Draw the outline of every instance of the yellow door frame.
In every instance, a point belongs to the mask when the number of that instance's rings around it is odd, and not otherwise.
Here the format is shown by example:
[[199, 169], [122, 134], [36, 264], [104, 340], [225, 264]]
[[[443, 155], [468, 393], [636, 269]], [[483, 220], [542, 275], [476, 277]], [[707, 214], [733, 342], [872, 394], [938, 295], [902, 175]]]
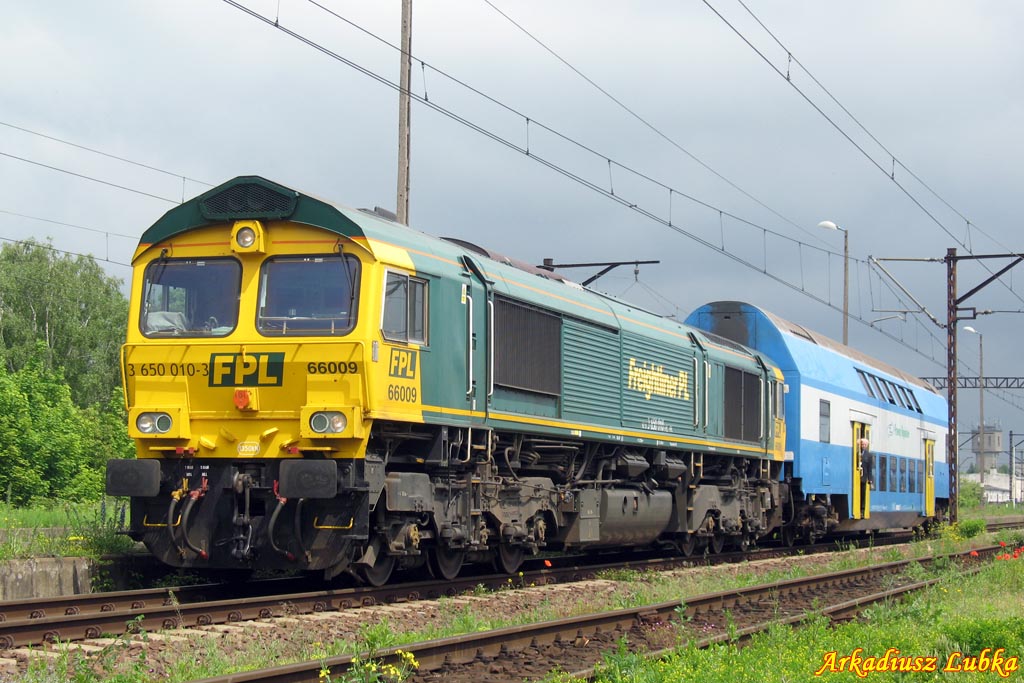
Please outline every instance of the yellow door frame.
[[935, 515], [935, 495], [934, 472], [934, 457], [935, 439], [924, 439], [925, 453], [925, 516], [931, 517]]
[[852, 519], [870, 519], [870, 486], [863, 476], [860, 453], [859, 440], [863, 438], [870, 440], [871, 425], [866, 423], [854, 421], [852, 425], [852, 448], [851, 513]]

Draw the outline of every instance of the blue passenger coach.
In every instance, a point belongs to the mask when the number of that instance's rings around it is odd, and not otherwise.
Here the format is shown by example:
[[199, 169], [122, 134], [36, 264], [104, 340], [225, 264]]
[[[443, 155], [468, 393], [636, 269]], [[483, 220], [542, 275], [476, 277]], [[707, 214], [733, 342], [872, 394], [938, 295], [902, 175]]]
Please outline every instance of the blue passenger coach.
[[[949, 488], [946, 458], [947, 402], [930, 384], [865, 354], [752, 305], [740, 302], [715, 302], [700, 307], [689, 316], [685, 323], [746, 345], [772, 358], [783, 371], [786, 387], [785, 405], [787, 429], [785, 479], [790, 482], [791, 502], [783, 532], [787, 539], [815, 537], [831, 532], [920, 526], [930, 518], [944, 518], [948, 507]], [[862, 439], [868, 439], [867, 455], [862, 453]]]

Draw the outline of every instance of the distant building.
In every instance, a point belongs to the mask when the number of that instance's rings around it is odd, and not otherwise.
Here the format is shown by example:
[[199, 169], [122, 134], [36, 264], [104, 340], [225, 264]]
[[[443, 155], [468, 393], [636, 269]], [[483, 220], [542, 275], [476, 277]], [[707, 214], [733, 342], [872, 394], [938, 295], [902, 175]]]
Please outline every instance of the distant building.
[[[1009, 474], [997, 472], [994, 468], [986, 471], [983, 487], [983, 500], [987, 503], [1003, 503], [1011, 501], [1011, 483]], [[1024, 501], [1024, 495], [1022, 495], [1022, 487], [1024, 487], [1024, 480], [1018, 464], [1018, 471], [1013, 483], [1013, 500], [1019, 503]], [[961, 474], [961, 480], [965, 481], [980, 482], [981, 478], [980, 472], [970, 474]]]

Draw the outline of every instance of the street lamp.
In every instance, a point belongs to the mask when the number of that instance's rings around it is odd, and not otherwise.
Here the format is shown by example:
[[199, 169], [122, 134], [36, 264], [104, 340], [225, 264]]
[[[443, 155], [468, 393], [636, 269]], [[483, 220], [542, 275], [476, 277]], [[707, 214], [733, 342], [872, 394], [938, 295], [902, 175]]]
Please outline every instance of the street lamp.
[[980, 447], [979, 456], [980, 483], [984, 488], [986, 466], [985, 459], [986, 448], [985, 439], [984, 396], [983, 342], [983, 335], [974, 328], [970, 326], [965, 326], [963, 330], [978, 335], [979, 339], [979, 440]]
[[844, 345], [848, 345], [848, 325], [849, 315], [848, 310], [849, 272], [848, 230], [843, 228], [831, 221], [823, 221], [818, 224], [818, 228], [841, 231], [844, 237], [844, 278], [843, 301], [843, 337], [842, 341]]

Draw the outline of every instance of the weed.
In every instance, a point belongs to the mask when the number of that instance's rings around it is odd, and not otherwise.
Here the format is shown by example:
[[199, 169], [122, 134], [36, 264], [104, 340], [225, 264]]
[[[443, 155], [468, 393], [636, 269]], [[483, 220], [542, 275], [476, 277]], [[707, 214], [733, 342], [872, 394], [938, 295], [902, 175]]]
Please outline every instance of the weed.
[[398, 641], [398, 637], [392, 629], [388, 619], [385, 617], [378, 622], [371, 624], [365, 624], [359, 628], [360, 639], [365, 643], [366, 650], [373, 652], [394, 646]]
[[596, 577], [602, 580], [626, 582], [636, 582], [642, 578], [642, 572], [633, 569], [623, 568], [616, 568], [603, 570], [597, 573]]
[[986, 531], [986, 521], [983, 519], [966, 519], [956, 523], [959, 527], [960, 532], [964, 538], [972, 538]]

